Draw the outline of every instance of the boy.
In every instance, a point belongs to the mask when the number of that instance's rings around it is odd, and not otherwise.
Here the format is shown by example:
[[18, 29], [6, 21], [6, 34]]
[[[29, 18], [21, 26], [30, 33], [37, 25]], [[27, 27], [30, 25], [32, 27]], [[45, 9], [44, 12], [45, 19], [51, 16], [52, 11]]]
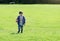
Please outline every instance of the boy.
[[20, 10], [19, 15], [16, 20], [16, 21], [18, 25], [18, 32], [16, 33], [20, 33], [20, 30], [22, 34], [23, 32], [23, 26], [25, 23], [25, 17], [23, 16], [23, 12], [21, 11]]

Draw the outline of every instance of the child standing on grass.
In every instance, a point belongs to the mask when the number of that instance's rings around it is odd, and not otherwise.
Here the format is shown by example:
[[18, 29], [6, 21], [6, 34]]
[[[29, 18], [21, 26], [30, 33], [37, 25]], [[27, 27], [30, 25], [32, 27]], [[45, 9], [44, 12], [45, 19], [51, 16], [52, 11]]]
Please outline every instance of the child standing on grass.
[[19, 32], [23, 33], [23, 27], [25, 23], [25, 17], [23, 16], [23, 12], [21, 11], [20, 10], [19, 15], [16, 20], [16, 21], [18, 25], [18, 32], [16, 33], [21, 33]]

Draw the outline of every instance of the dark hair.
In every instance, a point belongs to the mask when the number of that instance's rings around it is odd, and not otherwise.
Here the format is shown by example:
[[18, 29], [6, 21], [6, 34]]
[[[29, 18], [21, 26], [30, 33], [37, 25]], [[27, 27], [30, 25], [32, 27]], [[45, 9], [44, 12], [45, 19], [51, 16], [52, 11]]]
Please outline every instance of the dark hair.
[[23, 14], [22, 10], [21, 12], [20, 10], [19, 14]]

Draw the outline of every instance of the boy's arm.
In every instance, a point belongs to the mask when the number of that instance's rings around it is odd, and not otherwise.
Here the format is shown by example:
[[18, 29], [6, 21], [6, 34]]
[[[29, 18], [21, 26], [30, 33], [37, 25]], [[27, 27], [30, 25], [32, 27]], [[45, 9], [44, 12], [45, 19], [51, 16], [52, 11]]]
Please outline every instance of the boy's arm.
[[26, 22], [25, 16], [24, 19], [24, 26]]
[[18, 22], [17, 18], [16, 21], [17, 22]]
[[18, 22], [18, 18], [17, 16], [16, 22]]

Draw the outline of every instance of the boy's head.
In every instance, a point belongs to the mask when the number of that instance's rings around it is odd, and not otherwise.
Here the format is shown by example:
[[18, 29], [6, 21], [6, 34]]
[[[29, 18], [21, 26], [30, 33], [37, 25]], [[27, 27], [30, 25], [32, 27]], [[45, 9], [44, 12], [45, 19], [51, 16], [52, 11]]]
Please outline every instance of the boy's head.
[[21, 12], [20, 10], [19, 15], [21, 15], [22, 17], [23, 13], [22, 10]]

